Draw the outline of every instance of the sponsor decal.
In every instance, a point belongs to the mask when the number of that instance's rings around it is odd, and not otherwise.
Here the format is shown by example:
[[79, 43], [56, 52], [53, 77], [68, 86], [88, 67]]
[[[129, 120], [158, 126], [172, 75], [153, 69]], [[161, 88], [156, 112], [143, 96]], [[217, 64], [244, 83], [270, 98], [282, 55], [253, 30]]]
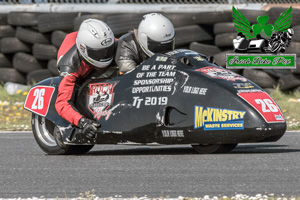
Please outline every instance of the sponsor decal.
[[184, 137], [184, 133], [183, 130], [162, 130], [162, 136], [168, 138], [176, 138], [180, 137], [180, 138]]
[[199, 54], [195, 52], [190, 50], [184, 49], [177, 49], [172, 51], [171, 51], [167, 53], [166, 54], [171, 56], [179, 53], [185, 52], [185, 54], [188, 54], [186, 55], [191, 54]]
[[109, 109], [113, 102], [114, 98], [114, 94], [113, 90], [116, 84], [117, 83], [94, 83], [96, 84], [91, 84], [89, 85], [90, 89], [90, 92], [88, 96], [88, 108], [98, 120], [103, 116], [106, 116], [106, 121], [110, 116], [112, 111], [110, 110]]
[[80, 44], [80, 48], [81, 52], [86, 53], [86, 49], [84, 44]]
[[157, 56], [156, 59], [156, 61], [160, 61], [164, 62], [167, 61], [168, 57], [161, 56]]
[[137, 108], [140, 108], [141, 105], [150, 106], [154, 106], [159, 105], [159, 106], [163, 105], [167, 105], [168, 99], [168, 97], [147, 97], [143, 98], [143, 97], [134, 96], [133, 99], [133, 103], [132, 105]]
[[174, 78], [155, 78], [153, 79], [140, 79], [134, 80], [133, 84], [134, 86], [145, 85], [152, 85], [167, 84], [171, 84], [174, 80]]
[[211, 108], [209, 107], [205, 108], [201, 106], [195, 106], [194, 125], [194, 129], [202, 128], [203, 126], [204, 130], [237, 130], [244, 129], [244, 120], [243, 120], [246, 113], [246, 111], [241, 111], [225, 109], [217, 108]]
[[276, 115], [275, 113], [275, 116], [276, 120], [281, 121], [285, 119], [281, 116], [283, 115]]
[[[172, 85], [174, 82], [177, 71], [175, 71], [176, 65], [165, 65], [162, 64], [158, 65], [142, 65], [141, 68], [141, 72], [137, 72], [136, 79], [133, 81], [132, 94], [146, 93], [161, 92], [171, 92], [172, 90]], [[160, 57], [159, 59], [163, 60], [168, 57]], [[157, 60], [159, 56], [156, 58]]]
[[[290, 45], [292, 38], [294, 34], [294, 30], [290, 27], [292, 20], [292, 5], [283, 12], [280, 15], [274, 22], [274, 24], [269, 23], [269, 15], [259, 16], [256, 19], [257, 23], [251, 24], [241, 11], [233, 6], [232, 11], [233, 22], [237, 32], [237, 37], [233, 41], [234, 52], [243, 53], [245, 55], [239, 54], [227, 54], [226, 59], [226, 68], [283, 68], [287, 69], [296, 67], [296, 54], [283, 54]], [[246, 54], [248, 52], [260, 53], [258, 54]]]
[[192, 57], [198, 61], [204, 61], [204, 59], [202, 57], [198, 56], [194, 57]]
[[285, 120], [281, 111], [277, 104], [275, 102], [267, 93], [263, 92], [254, 92], [250, 93], [242, 92], [243, 93], [238, 93], [238, 97], [239, 96], [247, 102], [260, 113], [260, 114], [265, 120], [265, 121], [269, 123], [284, 122]]
[[167, 32], [164, 37], [165, 38], [172, 36], [171, 35], [171, 33], [167, 34]]
[[255, 87], [250, 83], [233, 83], [234, 88], [239, 89], [250, 89]]
[[240, 80], [246, 83], [247, 79], [235, 73], [225, 69], [213, 66], [207, 66], [209, 67], [205, 67], [194, 70], [200, 72], [201, 72], [210, 77], [218, 79], [223, 79], [229, 81], [235, 81]]
[[103, 46], [107, 46], [111, 44], [112, 43], [112, 39], [110, 38], [106, 38], [108, 39], [104, 39], [101, 43]]
[[156, 86], [152, 86], [136, 87], [132, 88], [132, 92], [133, 94], [144, 93], [161, 92], [171, 92], [172, 88], [172, 86], [170, 85], [160, 85]]
[[243, 92], [247, 93], [254, 92], [262, 92], [262, 90], [258, 89], [240, 89], [242, 90], [237, 90], [237, 93], [242, 93]]
[[111, 131], [103, 130], [102, 133], [105, 134], [115, 134], [120, 135], [124, 133], [120, 131]]
[[43, 116], [46, 116], [49, 109], [50, 104], [52, 96], [55, 90], [55, 88], [50, 86], [38, 86], [31, 88], [29, 91], [24, 104], [24, 108], [30, 111]]
[[202, 95], [206, 95], [207, 89], [208, 88], [202, 88], [190, 86], [184, 86], [183, 91], [183, 93], [196, 94]]
[[266, 131], [271, 130], [273, 129], [271, 128], [272, 127], [266, 128], [259, 127], [255, 129], [258, 131], [264, 131], [262, 130]]
[[296, 54], [287, 54], [283, 55], [283, 54], [278, 55], [268, 54], [260, 55], [262, 54], [249, 54], [245, 55], [241, 54], [227, 54], [226, 60], [227, 66], [227, 68], [231, 69], [238, 68], [268, 68], [273, 69], [271, 68], [282, 69], [291, 69], [296, 68]]

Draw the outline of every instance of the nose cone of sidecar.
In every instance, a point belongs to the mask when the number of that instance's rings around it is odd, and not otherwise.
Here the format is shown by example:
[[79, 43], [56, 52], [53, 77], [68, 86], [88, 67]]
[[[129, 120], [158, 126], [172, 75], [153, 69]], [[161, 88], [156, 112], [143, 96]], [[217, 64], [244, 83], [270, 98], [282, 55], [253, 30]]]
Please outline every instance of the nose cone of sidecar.
[[[280, 109], [274, 100], [261, 88], [251, 81], [241, 76], [219, 66], [198, 59], [201, 64], [197, 65], [192, 63], [189, 67], [177, 65], [177, 70], [188, 73], [188, 79], [182, 83], [180, 87], [170, 99], [169, 104], [165, 111], [164, 123], [166, 128], [171, 129], [181, 129], [184, 134], [184, 138], [192, 142], [205, 144], [263, 142], [276, 141], [282, 137], [286, 130], [286, 123], [283, 115]], [[191, 62], [194, 58], [189, 58]]]

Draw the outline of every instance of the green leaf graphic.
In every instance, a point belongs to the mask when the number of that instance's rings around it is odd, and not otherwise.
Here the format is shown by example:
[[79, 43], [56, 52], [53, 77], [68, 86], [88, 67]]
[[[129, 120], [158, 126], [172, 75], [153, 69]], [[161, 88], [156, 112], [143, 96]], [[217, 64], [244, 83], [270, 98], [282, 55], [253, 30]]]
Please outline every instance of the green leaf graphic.
[[292, 20], [292, 6], [291, 6], [283, 12], [275, 22], [274, 25], [274, 31], [277, 32], [282, 31], [286, 32], [286, 30], [290, 27]]
[[235, 28], [238, 33], [243, 33], [243, 34], [246, 38], [247, 39], [251, 39], [255, 37], [255, 36], [252, 35], [251, 30], [251, 25], [250, 23], [242, 13], [237, 9], [233, 6], [232, 9], [232, 15]]
[[260, 25], [264, 25], [268, 22], [269, 18], [270, 17], [266, 15], [264, 16], [259, 16], [257, 17], [257, 21]]
[[272, 24], [268, 24], [266, 25], [265, 25], [264, 29], [265, 33], [267, 36], [271, 36], [274, 29], [274, 26]]
[[259, 24], [254, 24], [253, 26], [252, 24], [253, 35], [256, 36], [261, 33], [261, 32], [264, 28], [265, 27]]

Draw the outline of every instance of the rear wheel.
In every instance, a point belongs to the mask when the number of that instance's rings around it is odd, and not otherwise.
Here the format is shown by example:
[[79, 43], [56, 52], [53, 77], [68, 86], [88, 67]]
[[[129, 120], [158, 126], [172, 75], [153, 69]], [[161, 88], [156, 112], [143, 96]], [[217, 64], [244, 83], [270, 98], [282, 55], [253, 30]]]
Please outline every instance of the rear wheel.
[[63, 155], [78, 154], [82, 154], [86, 153], [91, 149], [92, 149], [93, 145], [69, 145], [64, 149], [63, 149], [58, 146], [57, 145], [53, 136], [54, 131], [56, 127], [55, 124], [43, 117], [33, 113], [32, 116], [32, 128], [35, 140], [43, 151], [48, 154], [53, 155]]
[[195, 149], [194, 150], [201, 154], [205, 154], [220, 153], [225, 153], [229, 152], [234, 149], [237, 145], [238, 144], [208, 144], [206, 145], [200, 144], [198, 145], [193, 145], [191, 146]]

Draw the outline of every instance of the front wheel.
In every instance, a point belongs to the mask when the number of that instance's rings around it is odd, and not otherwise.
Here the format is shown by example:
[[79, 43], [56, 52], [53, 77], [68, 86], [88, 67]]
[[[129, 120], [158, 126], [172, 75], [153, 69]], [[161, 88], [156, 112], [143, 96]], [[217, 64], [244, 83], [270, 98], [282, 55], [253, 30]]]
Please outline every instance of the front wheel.
[[274, 53], [275, 53], [280, 50], [281, 46], [281, 44], [277, 42], [274, 42], [271, 47], [271, 52]]
[[193, 149], [199, 153], [202, 154], [206, 154], [221, 153], [225, 153], [229, 152], [234, 149], [237, 145], [238, 144], [208, 144], [206, 145], [201, 144], [197, 145], [192, 145]]
[[53, 134], [56, 127], [54, 123], [50, 121], [43, 117], [33, 113], [31, 123], [32, 121], [32, 128], [34, 137], [40, 148], [46, 153], [52, 155], [65, 155], [78, 154], [82, 154], [86, 153], [93, 148], [94, 145], [67, 145], [67, 147], [63, 149], [58, 146], [55, 141]]

